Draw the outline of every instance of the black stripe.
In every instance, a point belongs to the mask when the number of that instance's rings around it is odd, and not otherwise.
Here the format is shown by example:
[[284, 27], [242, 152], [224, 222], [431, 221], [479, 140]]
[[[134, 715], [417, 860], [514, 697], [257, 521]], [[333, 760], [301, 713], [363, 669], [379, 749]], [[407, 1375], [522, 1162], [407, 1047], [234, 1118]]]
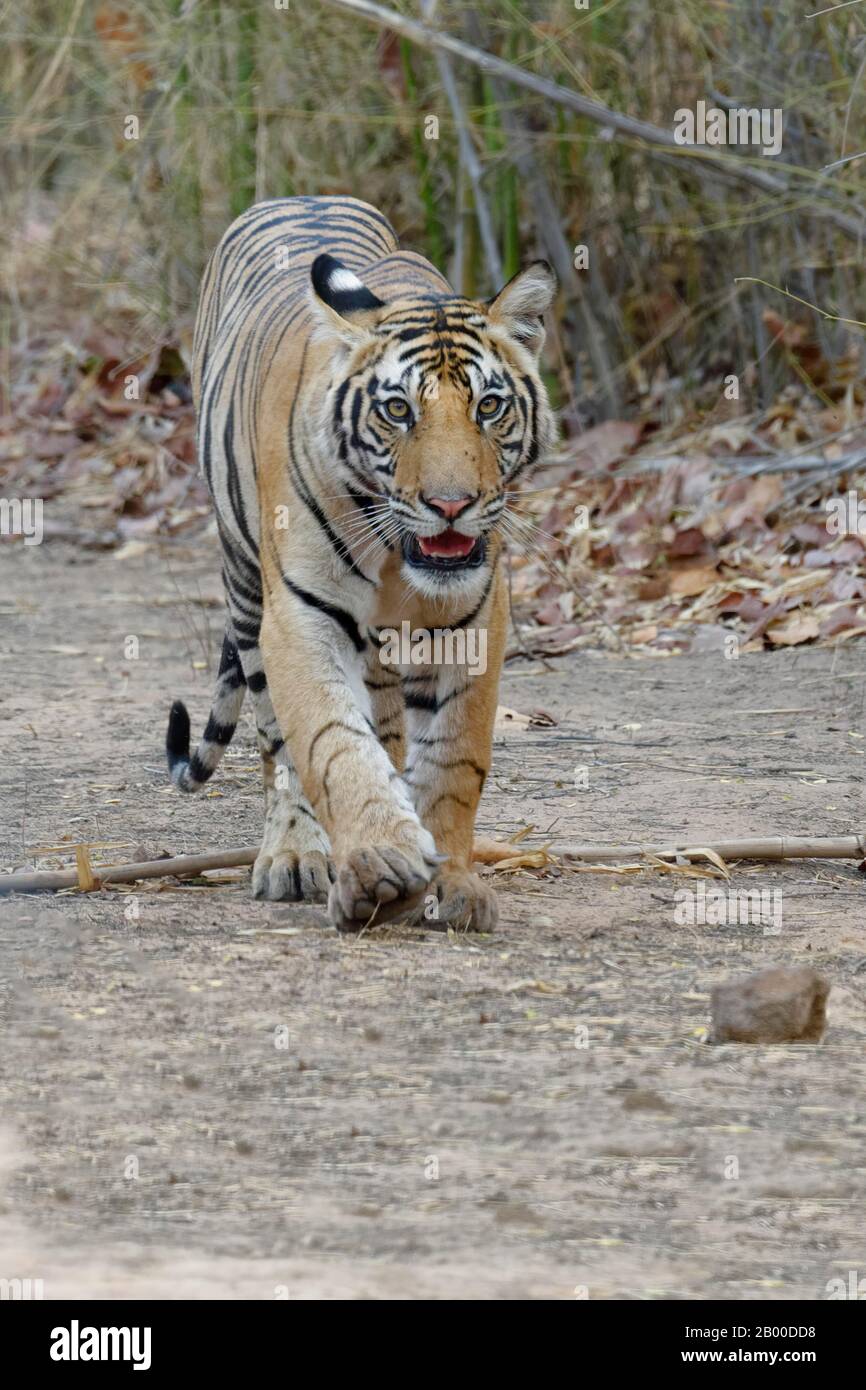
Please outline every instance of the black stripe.
[[490, 593], [497, 570], [495, 564], [491, 569], [487, 584], [477, 604], [466, 616], [455, 623], [452, 626], [456, 628], [465, 628], [478, 614], [485, 603]]
[[202, 736], [204, 741], [226, 746], [230, 743], [236, 728], [236, 724], [219, 724], [211, 713]]
[[285, 586], [302, 601], [322, 612], [340, 625], [349, 637], [358, 653], [364, 651], [366, 644], [365, 639], [361, 635], [359, 628], [353, 617], [344, 610], [333, 605], [295, 584], [284, 574], [282, 576]]

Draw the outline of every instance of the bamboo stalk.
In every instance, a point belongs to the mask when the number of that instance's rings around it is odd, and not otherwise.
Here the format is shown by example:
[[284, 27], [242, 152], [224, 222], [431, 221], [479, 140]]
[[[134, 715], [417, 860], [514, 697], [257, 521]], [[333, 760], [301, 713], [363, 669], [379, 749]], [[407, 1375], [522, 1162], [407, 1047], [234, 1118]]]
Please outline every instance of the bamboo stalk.
[[[474, 207], [486, 263], [490, 293], [497, 294], [504, 280], [500, 255], [488, 202], [482, 183], [483, 171], [474, 146], [457, 84], [449, 58], [443, 51], [437, 51], [435, 55], [441, 82], [451, 109], [457, 132], [460, 158], [465, 168], [473, 190]], [[436, 0], [422, 0], [422, 10], [426, 18], [431, 18], [435, 9]]]
[[676, 842], [669, 841], [656, 844], [635, 842], [624, 844], [590, 844], [568, 843], [552, 844], [548, 848], [552, 855], [565, 860], [572, 859], [599, 863], [638, 858], [644, 853], [659, 857], [680, 856], [685, 858], [709, 850], [726, 860], [733, 859], [778, 860], [801, 858], [866, 859], [866, 835], [849, 835], [837, 837], [774, 837], [725, 840], [705, 840], [692, 838]]
[[256, 196], [257, 151], [256, 146], [257, 115], [254, 104], [256, 100], [257, 44], [258, 17], [256, 9], [252, 7], [240, 11], [237, 20], [236, 51], [234, 55], [235, 73], [235, 88], [233, 98], [235, 106], [235, 117], [229, 153], [229, 161], [231, 182], [230, 199], [232, 213], [236, 216], [247, 209]]
[[[500, 118], [509, 143], [510, 157], [525, 183], [529, 192], [537, 231], [561, 284], [575, 304], [583, 329], [572, 333], [572, 359], [578, 372], [580, 348], [585, 347], [592, 362], [597, 393], [604, 399], [607, 416], [616, 418], [620, 415], [622, 404], [616, 384], [605, 338], [574, 267], [572, 250], [562, 228], [561, 213], [537, 154], [532, 150], [523, 121], [510, 107], [507, 87], [494, 73], [488, 79], [500, 106]], [[480, 44], [486, 40], [476, 13], [470, 11], [467, 20], [470, 34]], [[579, 391], [579, 383], [575, 380], [575, 389]]]
[[418, 176], [419, 192], [425, 215], [425, 230], [428, 249], [434, 264], [439, 265], [443, 264], [444, 248], [442, 227], [434, 196], [432, 161], [427, 149], [427, 143], [422, 135], [418, 113], [418, 94], [411, 61], [412, 47], [406, 38], [400, 40], [401, 56], [408, 100], [412, 108], [412, 140]]
[[[643, 141], [651, 153], [658, 148], [667, 158], [672, 154], [700, 160], [699, 168], [706, 172], [722, 175], [782, 197], [791, 196], [792, 188], [783, 178], [754, 167], [738, 156], [726, 154], [711, 146], [682, 146], [677, 143], [672, 132], [616, 111], [602, 103], [583, 96], [556, 82], [536, 75], [444, 32], [437, 30], [371, 0], [322, 0], [326, 4], [385, 28], [430, 51], [441, 50], [516, 84], [622, 135]], [[846, 234], [859, 242], [864, 237], [864, 218], [850, 215], [829, 201], [818, 184], [813, 183], [809, 190], [812, 197], [811, 214], [826, 218]]]
[[[766, 861], [807, 858], [866, 860], [866, 834], [834, 837], [776, 837], [717, 840], [688, 839], [677, 842], [605, 844], [555, 843], [545, 847], [552, 857], [564, 860], [579, 860], [586, 863], [601, 863], [640, 859], [642, 855], [690, 857], [712, 851], [724, 859], [750, 859]], [[169, 876], [195, 876], [209, 870], [248, 866], [255, 861], [259, 849], [250, 847], [93, 869], [94, 887]], [[18, 873], [0, 876], [0, 894], [44, 892], [79, 886], [79, 872], [68, 870]], [[519, 844], [485, 840], [476, 842], [475, 851], [479, 859], [493, 862], [520, 852]]]
[[[116, 883], [130, 883], [138, 880], [171, 876], [199, 875], [206, 870], [252, 865], [259, 851], [256, 847], [205, 853], [109, 867], [93, 866], [93, 875], [96, 887]], [[77, 870], [26, 872], [0, 876], [0, 896], [14, 892], [23, 893], [49, 891], [79, 886], [79, 875]]]

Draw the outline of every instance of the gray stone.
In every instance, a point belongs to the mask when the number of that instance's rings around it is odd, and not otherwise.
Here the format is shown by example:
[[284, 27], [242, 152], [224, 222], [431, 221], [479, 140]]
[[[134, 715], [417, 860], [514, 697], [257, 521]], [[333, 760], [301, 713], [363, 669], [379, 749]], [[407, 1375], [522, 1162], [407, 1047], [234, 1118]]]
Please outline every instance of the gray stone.
[[795, 1042], [814, 1043], [820, 1041], [826, 1025], [826, 1003], [830, 988], [830, 984], [809, 967], [786, 967], [782, 966], [735, 979], [712, 988], [712, 1026], [709, 1040], [714, 1043], [774, 1043]]

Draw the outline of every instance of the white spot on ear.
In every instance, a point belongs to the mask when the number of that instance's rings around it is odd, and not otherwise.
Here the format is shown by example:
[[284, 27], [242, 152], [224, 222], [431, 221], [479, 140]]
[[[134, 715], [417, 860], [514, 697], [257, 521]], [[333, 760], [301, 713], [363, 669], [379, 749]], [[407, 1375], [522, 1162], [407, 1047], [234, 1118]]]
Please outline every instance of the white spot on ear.
[[352, 272], [346, 268], [342, 267], [332, 271], [328, 280], [329, 290], [334, 293], [363, 290], [364, 286], [361, 280]]

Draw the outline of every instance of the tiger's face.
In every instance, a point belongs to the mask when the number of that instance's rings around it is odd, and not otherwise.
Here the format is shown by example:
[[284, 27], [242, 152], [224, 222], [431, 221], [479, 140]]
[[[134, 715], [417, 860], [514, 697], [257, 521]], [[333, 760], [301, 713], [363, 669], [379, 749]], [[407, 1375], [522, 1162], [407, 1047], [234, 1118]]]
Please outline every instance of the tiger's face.
[[555, 295], [556, 279], [544, 261], [528, 266], [487, 305], [456, 297], [421, 296], [382, 303], [352, 272], [325, 255], [313, 264], [313, 279], [321, 332], [336, 338], [331, 381], [319, 425], [349, 491], [388, 548], [400, 547], [404, 580], [429, 597], [483, 589], [501, 544], [499, 526], [510, 489], [536, 465], [555, 438], [555, 419], [537, 366], [544, 335], [542, 317]]

